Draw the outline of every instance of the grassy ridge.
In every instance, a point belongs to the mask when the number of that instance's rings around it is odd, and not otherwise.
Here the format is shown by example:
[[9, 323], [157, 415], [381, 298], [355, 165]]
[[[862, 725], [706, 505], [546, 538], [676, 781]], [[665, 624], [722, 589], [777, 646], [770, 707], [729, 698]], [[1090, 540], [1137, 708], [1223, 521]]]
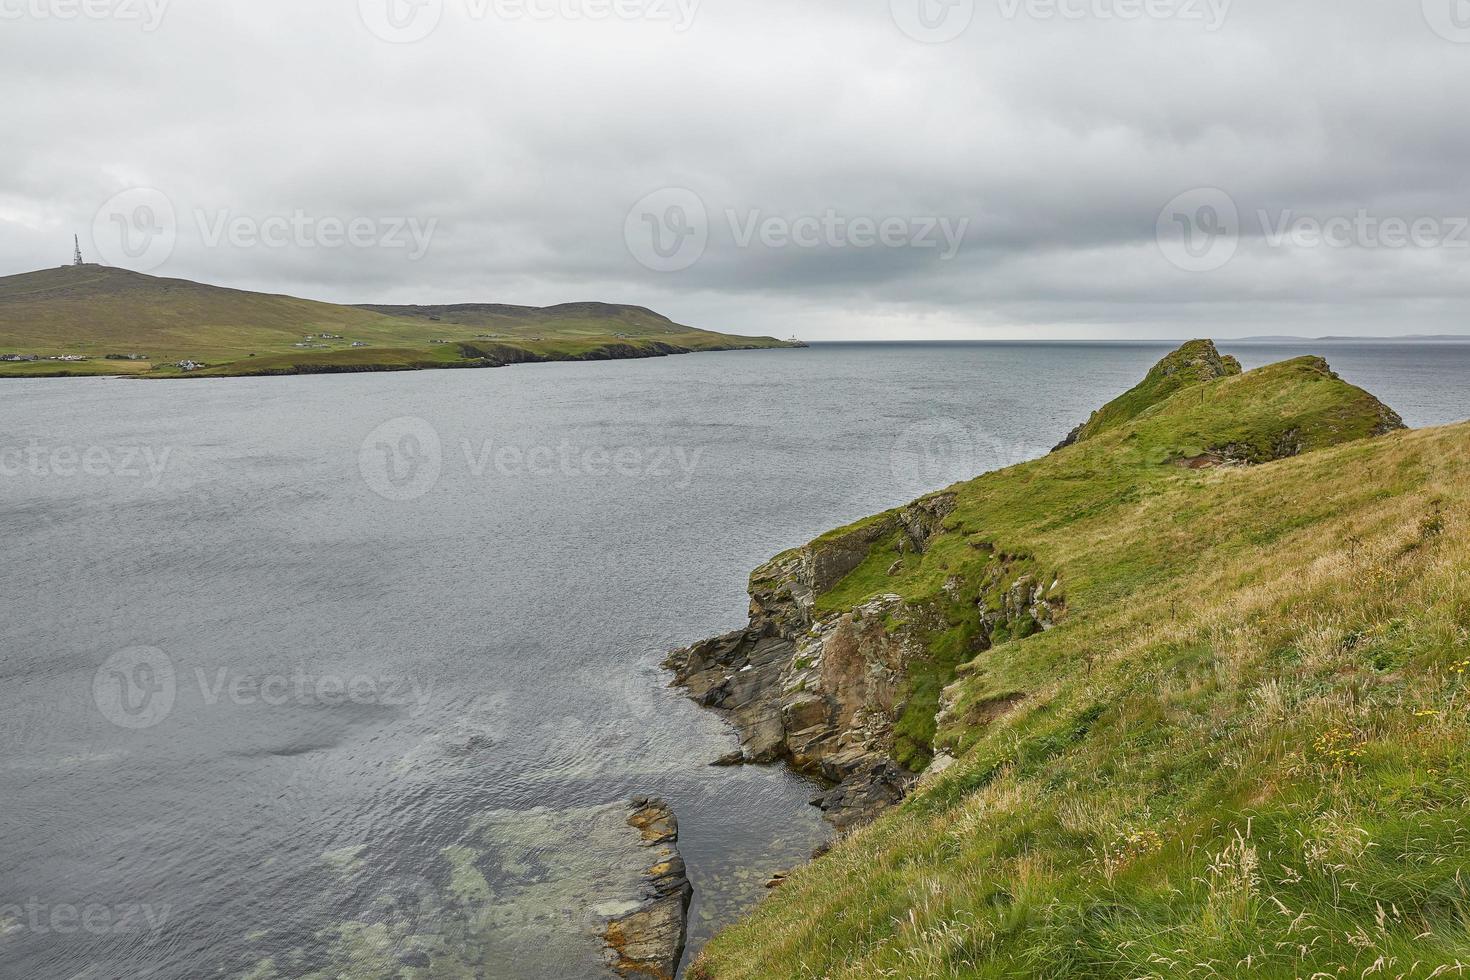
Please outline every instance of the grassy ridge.
[[784, 346], [770, 338], [739, 337], [688, 328], [646, 308], [599, 303], [574, 303], [543, 308], [512, 306], [497, 304], [465, 304], [441, 306], [364, 306], [358, 308], [402, 319], [436, 322], [442, 334], [446, 324], [473, 328], [475, 338], [507, 340], [554, 337], [571, 352], [587, 354], [607, 345], [610, 338], [626, 344], [663, 343], [690, 350], [726, 349], [732, 346]]
[[[177, 377], [179, 361], [191, 360], [207, 366], [196, 374], [240, 375], [495, 366], [526, 361], [642, 357], [689, 351], [791, 346], [776, 340], [715, 333], [682, 326], [646, 309], [602, 304], [573, 304], [545, 309], [505, 306], [406, 307], [353, 307], [223, 288], [94, 265], [56, 268], [0, 279], [0, 353], [87, 356], [84, 362], [0, 362], [0, 377], [117, 374]], [[106, 360], [107, 354], [146, 354], [144, 360]]]
[[1197, 340], [1188, 343], [1166, 357], [1153, 367], [1141, 383], [1098, 410], [1091, 418], [1068, 437], [1068, 443], [1085, 441], [1129, 421], [1183, 389], [1241, 373], [1241, 364], [1232, 357], [1221, 357], [1211, 341]]
[[[835, 608], [879, 589], [915, 598], [984, 567], [985, 549], [1024, 556], [1045, 580], [1063, 583], [1068, 614], [1053, 630], [1003, 641], [952, 671], [932, 740], [958, 760], [892, 813], [795, 875], [747, 920], [719, 936], [694, 967], [694, 977], [1446, 976], [1470, 961], [1470, 688], [1470, 536], [1463, 521], [1470, 495], [1470, 424], [1366, 439], [1396, 419], [1368, 395], [1336, 379], [1317, 358], [1189, 384], [1053, 456], [961, 484], [942, 544], [880, 581], [877, 553], [820, 601]], [[1261, 465], [1192, 469], [1176, 463], [1227, 445], [1296, 454]]]

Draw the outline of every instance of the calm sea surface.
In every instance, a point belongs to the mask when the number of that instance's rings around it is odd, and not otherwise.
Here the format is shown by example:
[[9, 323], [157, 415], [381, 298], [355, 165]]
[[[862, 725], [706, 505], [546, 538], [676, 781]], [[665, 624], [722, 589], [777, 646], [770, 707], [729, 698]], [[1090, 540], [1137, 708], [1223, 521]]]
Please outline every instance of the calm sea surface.
[[[117, 380], [8, 381], [0, 385], [0, 738], [0, 978], [25, 978], [403, 976], [570, 977], [597, 974], [597, 951], [582, 925], [604, 864], [588, 810], [638, 794], [664, 795], [677, 809], [695, 893], [693, 946], [760, 896], [767, 873], [799, 862], [826, 836], [806, 783], [778, 769], [709, 769], [734, 740], [719, 720], [665, 689], [658, 663], [670, 648], [743, 625], [747, 573], [762, 560], [823, 531], [974, 474], [1043, 453], [1091, 410], [1130, 385], [1169, 348], [1163, 344], [821, 345], [809, 351], [727, 353], [624, 363], [526, 366], [494, 371], [151, 383]], [[1422, 427], [1470, 416], [1470, 346], [1318, 344], [1309, 347], [1221, 345], [1251, 366], [1315, 351]]]

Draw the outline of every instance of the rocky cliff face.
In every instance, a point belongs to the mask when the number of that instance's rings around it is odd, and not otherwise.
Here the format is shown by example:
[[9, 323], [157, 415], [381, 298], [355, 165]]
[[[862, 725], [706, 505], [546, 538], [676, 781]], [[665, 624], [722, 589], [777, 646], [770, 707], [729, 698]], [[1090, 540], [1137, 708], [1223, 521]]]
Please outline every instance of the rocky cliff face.
[[[739, 734], [741, 747], [718, 764], [763, 764], [781, 761], [833, 784], [817, 802], [840, 830], [864, 823], [903, 798], [918, 775], [895, 760], [896, 726], [910, 703], [912, 667], [932, 655], [929, 639], [949, 626], [950, 605], [971, 600], [947, 589], [942, 597], [915, 603], [896, 595], [880, 595], [848, 609], [819, 614], [816, 601], [866, 561], [878, 541], [897, 539], [899, 553], [923, 553], [944, 530], [944, 520], [955, 506], [953, 496], [940, 493], [775, 558], [753, 574], [748, 627], [674, 652], [665, 664], [699, 704], [724, 712]], [[1049, 628], [1065, 610], [1057, 583], [1046, 586], [1009, 556], [994, 557], [989, 594], [981, 599], [973, 652], [983, 651], [999, 629], [1030, 631]]]

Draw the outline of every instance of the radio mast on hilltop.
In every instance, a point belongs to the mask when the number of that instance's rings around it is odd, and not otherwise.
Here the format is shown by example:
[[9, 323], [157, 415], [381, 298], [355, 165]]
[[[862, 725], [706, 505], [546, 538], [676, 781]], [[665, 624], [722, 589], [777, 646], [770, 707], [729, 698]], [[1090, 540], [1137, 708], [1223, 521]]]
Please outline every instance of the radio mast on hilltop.
[[84, 263], [81, 251], [80, 252], [79, 236], [74, 235], [74, 257], [73, 266], [82, 266]]

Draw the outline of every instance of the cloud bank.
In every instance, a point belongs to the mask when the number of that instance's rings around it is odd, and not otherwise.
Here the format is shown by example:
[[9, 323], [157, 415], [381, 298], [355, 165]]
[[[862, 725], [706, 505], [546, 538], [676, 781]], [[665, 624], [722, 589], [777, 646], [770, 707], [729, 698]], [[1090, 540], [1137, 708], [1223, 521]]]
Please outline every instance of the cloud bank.
[[1470, 14], [1460, 0], [811, 0], [341, 0], [316, 5], [265, 0], [0, 0], [0, 79], [8, 94], [0, 153], [0, 274], [66, 262], [75, 230], [88, 258], [232, 286], [354, 302], [636, 302], [700, 327], [811, 338], [1149, 337], [1470, 332], [1470, 124], [1461, 104], [1470, 78]]

